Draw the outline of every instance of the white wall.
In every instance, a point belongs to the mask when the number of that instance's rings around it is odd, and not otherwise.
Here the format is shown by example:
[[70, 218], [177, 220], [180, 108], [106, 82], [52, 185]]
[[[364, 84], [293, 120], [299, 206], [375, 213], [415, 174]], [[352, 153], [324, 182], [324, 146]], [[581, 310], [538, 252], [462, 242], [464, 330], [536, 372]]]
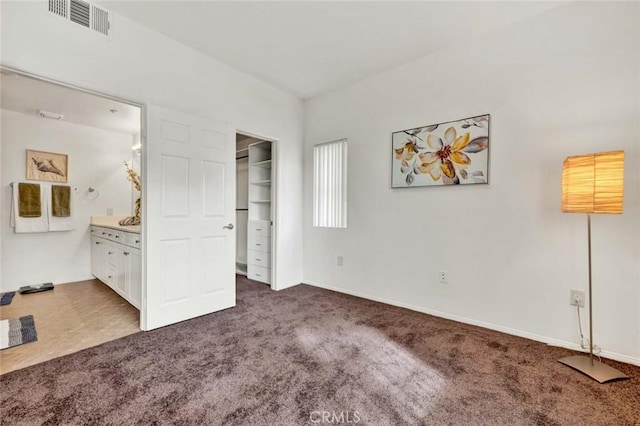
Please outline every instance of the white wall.
[[244, 132], [279, 140], [277, 189], [279, 204], [277, 219], [277, 287], [282, 288], [302, 282], [302, 101], [243, 73], [209, 58], [181, 44], [116, 14], [112, 15], [113, 38], [107, 39], [44, 13], [46, 2], [34, 2], [2, 2], [1, 59], [2, 64], [95, 90], [143, 102], [228, 121]]
[[[624, 148], [626, 152], [624, 214], [593, 217], [593, 249], [595, 340], [612, 356], [640, 365], [640, 131], [639, 126], [640, 60], [639, 3], [572, 3], [503, 31], [467, 42], [393, 69], [333, 93], [311, 99], [305, 105], [304, 281], [558, 344], [578, 343], [575, 309], [568, 304], [570, 288], [587, 289], [586, 216], [560, 213], [561, 167], [565, 156]], [[390, 190], [391, 132], [486, 113], [491, 113], [490, 185], [402, 189]], [[348, 229], [312, 228], [312, 145], [347, 137], [349, 142]], [[449, 284], [438, 284], [438, 271], [449, 271]], [[344, 267], [336, 267], [337, 255], [344, 256]]]
[[[17, 290], [20, 286], [51, 282], [57, 284], [91, 279], [90, 264], [90, 216], [106, 216], [108, 208], [112, 208], [115, 215], [130, 215], [132, 210], [131, 195], [131, 184], [127, 181], [123, 161], [131, 161], [131, 135], [94, 128], [61, 121], [57, 121], [11, 111], [3, 110], [1, 118], [1, 153], [2, 163], [1, 172], [2, 204], [0, 229], [3, 255], [1, 271], [1, 291]], [[63, 153], [69, 156], [69, 185], [76, 188], [72, 210], [76, 226], [74, 231], [27, 234], [15, 234], [9, 224], [11, 190], [9, 183], [26, 180], [26, 149]], [[91, 202], [82, 196], [89, 187], [93, 187], [99, 191], [100, 196]]]

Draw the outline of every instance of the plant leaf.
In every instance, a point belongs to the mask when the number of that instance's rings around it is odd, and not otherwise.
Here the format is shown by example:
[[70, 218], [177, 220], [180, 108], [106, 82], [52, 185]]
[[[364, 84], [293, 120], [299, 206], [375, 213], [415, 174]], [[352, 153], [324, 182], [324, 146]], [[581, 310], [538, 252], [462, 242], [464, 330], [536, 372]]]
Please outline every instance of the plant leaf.
[[478, 137], [472, 140], [462, 151], [469, 153], [476, 153], [484, 150], [488, 148], [489, 138], [485, 136], [481, 136], [483, 137]]
[[480, 176], [484, 176], [484, 175], [483, 171], [475, 171], [471, 173], [472, 175], [472, 176], [476, 177]]
[[424, 128], [427, 132], [432, 132], [437, 129], [439, 125], [437, 123], [436, 125], [428, 126]]
[[466, 170], [462, 169], [460, 170], [459, 171], [459, 172], [463, 179], [467, 179], [467, 177], [468, 175]]

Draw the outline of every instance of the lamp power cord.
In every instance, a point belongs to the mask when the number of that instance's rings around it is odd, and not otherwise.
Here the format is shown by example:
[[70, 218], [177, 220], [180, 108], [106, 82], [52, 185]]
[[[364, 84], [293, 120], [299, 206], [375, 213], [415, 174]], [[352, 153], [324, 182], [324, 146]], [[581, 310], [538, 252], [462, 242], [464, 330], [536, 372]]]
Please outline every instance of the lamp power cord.
[[[579, 327], [580, 341], [579, 341], [581, 348], [587, 352], [589, 352], [590, 342], [588, 338], [584, 336], [581, 323], [580, 306], [576, 305], [578, 325]], [[593, 354], [601, 361], [600, 355], [601, 349], [598, 345], [593, 345]]]

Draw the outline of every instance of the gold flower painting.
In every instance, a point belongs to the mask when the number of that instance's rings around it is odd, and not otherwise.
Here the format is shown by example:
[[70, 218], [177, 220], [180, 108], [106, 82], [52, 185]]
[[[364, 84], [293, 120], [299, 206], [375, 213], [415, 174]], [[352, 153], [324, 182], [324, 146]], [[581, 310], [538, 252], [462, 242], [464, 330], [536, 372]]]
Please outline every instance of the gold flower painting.
[[433, 186], [465, 184], [488, 184], [489, 115], [487, 114], [454, 121], [395, 132], [392, 135], [393, 154], [392, 175], [392, 188], [402, 187]]

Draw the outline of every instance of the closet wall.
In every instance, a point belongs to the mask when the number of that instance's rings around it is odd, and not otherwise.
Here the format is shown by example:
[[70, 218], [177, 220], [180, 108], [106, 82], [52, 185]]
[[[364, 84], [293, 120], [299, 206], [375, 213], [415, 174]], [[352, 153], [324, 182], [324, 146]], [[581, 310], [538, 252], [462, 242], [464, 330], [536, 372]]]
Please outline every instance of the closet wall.
[[248, 143], [251, 138], [247, 139], [241, 135], [237, 135], [236, 158], [236, 250], [236, 272], [243, 275], [247, 275], [247, 236], [248, 214]]

